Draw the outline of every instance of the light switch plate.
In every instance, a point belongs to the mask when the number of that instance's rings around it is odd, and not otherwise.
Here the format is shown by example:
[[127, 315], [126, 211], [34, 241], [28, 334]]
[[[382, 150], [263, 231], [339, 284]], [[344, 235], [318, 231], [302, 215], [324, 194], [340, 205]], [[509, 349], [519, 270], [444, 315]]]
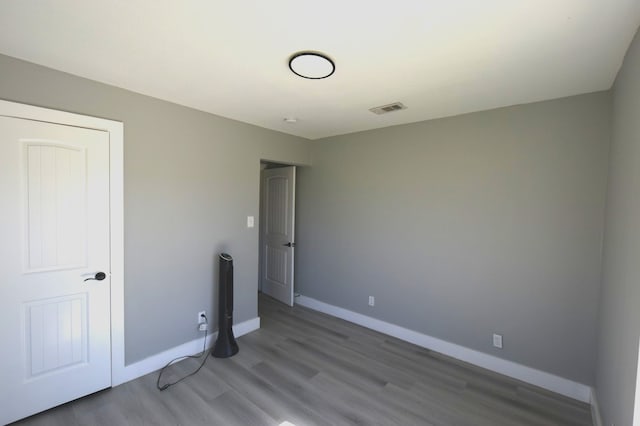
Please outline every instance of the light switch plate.
[[493, 345], [494, 347], [502, 349], [503, 345], [503, 336], [498, 334], [493, 334]]
[[247, 216], [247, 227], [249, 228], [253, 228], [254, 226], [254, 216]]

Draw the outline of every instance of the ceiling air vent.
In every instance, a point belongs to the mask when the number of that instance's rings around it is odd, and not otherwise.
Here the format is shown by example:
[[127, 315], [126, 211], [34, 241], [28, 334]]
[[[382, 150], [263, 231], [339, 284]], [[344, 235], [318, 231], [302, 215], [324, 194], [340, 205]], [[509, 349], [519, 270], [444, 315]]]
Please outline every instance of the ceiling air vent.
[[391, 112], [406, 109], [408, 108], [405, 105], [400, 102], [397, 102], [390, 104], [372, 108], [368, 110], [376, 114], [385, 114]]

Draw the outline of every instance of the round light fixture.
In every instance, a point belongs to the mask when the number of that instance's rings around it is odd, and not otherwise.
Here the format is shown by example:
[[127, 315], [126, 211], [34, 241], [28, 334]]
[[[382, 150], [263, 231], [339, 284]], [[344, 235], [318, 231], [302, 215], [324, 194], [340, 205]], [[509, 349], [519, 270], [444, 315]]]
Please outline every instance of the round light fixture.
[[301, 77], [309, 79], [323, 79], [332, 75], [335, 71], [335, 65], [331, 59], [320, 53], [306, 51], [308, 52], [299, 52], [293, 55], [289, 61], [289, 67], [293, 73]]

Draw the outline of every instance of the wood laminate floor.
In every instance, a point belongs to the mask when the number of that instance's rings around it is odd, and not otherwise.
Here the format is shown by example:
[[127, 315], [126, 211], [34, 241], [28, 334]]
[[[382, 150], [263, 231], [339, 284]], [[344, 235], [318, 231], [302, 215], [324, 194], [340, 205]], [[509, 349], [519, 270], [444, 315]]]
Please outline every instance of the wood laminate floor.
[[[466, 426], [533, 425], [591, 425], [590, 406], [452, 359], [445, 356], [329, 316], [300, 307], [290, 308], [260, 294], [259, 303], [261, 329], [239, 338], [240, 352], [230, 359], [209, 358], [205, 366], [198, 374], [163, 392], [156, 391], [157, 372], [117, 387], [94, 394], [16, 423], [21, 426], [34, 425], [280, 425], [286, 422], [297, 426], [318, 425], [462, 425]], [[166, 378], [171, 380], [188, 372], [198, 365], [198, 360], [187, 360], [172, 366]]]

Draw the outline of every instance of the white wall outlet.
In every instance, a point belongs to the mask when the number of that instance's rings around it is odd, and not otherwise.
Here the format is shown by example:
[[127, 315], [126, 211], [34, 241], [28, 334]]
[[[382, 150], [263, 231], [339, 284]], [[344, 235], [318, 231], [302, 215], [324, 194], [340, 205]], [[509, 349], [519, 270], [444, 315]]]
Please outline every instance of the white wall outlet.
[[247, 228], [253, 228], [254, 226], [254, 216], [247, 216]]
[[[206, 316], [206, 311], [202, 311], [198, 312], [197, 320], [197, 324], [199, 325], [202, 324], [206, 324], [206, 322], [207, 322], [205, 318]], [[205, 317], [201, 316], [204, 315]]]
[[503, 347], [503, 336], [499, 334], [493, 334], [493, 345], [494, 347], [502, 349]]
[[369, 296], [368, 301], [368, 305], [373, 307], [374, 305], [375, 307], [375, 297], [373, 296]]
[[208, 324], [204, 323], [200, 323], [198, 327], [199, 331], [207, 331], [208, 329]]

